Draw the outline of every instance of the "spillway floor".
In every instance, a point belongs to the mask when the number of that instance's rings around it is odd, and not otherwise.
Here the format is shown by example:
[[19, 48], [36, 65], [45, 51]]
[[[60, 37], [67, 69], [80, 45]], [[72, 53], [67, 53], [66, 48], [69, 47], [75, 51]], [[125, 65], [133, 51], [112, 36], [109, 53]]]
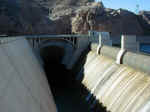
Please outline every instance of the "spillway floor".
[[91, 112], [89, 106], [80, 92], [80, 88], [77, 88], [77, 86], [75, 87], [68, 87], [60, 89], [60, 87], [58, 90], [58, 88], [54, 90], [53, 89], [54, 97], [55, 101], [57, 106], [58, 112]]
[[[72, 75], [66, 70], [65, 69], [62, 65], [56, 64], [58, 65], [53, 64], [53, 66], [49, 65], [48, 64], [45, 68], [48, 80], [53, 94], [54, 98], [58, 111], [59, 112], [106, 112], [105, 109], [101, 108], [101, 105], [100, 107], [100, 111], [91, 110], [90, 107], [90, 106], [86, 100], [86, 95], [89, 93], [84, 89], [86, 88], [82, 87], [80, 83], [77, 83], [77, 81], [73, 79], [72, 80]], [[52, 69], [49, 69], [50, 68]]]
[[[79, 84], [73, 83], [76, 81], [71, 80], [71, 74], [68, 73], [68, 71], [64, 70], [64, 67], [58, 64], [57, 65], [53, 64], [53, 66], [49, 65], [47, 65], [45, 69], [46, 71], [47, 77], [52, 91], [54, 98], [58, 111], [59, 112], [91, 112], [88, 104], [85, 100], [85, 96], [84, 98], [81, 91], [81, 87], [79, 87]], [[52, 69], [49, 69], [50, 68]]]

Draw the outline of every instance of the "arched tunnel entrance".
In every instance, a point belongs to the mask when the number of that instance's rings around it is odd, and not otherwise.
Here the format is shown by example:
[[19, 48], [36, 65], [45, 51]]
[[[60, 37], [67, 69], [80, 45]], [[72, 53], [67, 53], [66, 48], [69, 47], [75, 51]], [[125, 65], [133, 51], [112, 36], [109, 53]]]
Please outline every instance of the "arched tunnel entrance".
[[63, 48], [56, 46], [49, 46], [42, 48], [40, 51], [41, 56], [44, 62], [44, 67], [50, 86], [51, 84], [52, 89], [57, 88], [62, 88], [68, 85], [70, 81], [69, 80], [69, 72], [66, 68], [64, 64], [62, 64], [62, 61], [65, 54], [65, 52], [64, 48]]

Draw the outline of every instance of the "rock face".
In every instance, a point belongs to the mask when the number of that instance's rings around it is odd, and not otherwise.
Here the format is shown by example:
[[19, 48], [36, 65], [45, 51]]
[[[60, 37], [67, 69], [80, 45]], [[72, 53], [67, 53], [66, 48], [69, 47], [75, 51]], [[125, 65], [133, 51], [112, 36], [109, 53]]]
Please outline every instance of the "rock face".
[[[71, 27], [70, 16], [67, 16], [69, 15], [64, 13], [68, 13], [68, 7], [69, 5], [73, 5], [75, 6], [80, 4], [84, 4], [89, 0], [82, 0], [82, 2], [75, 0], [1, 0], [0, 3], [0, 27], [1, 27], [0, 31], [0, 35], [6, 34], [9, 35], [15, 35], [34, 34], [57, 34], [71, 32]], [[59, 17], [57, 19], [57, 15], [58, 13]], [[64, 6], [65, 10], [61, 8], [63, 8]], [[58, 11], [61, 10], [62, 12]], [[54, 12], [51, 14], [49, 13]]]
[[51, 30], [49, 30], [49, 26], [50, 26], [52, 22], [45, 16], [42, 10], [36, 3], [31, 0], [21, 0], [23, 1], [17, 0], [1, 0], [0, 3], [0, 25], [1, 29], [0, 30], [0, 34], [16, 35], [17, 33], [18, 35], [25, 34], [36, 34], [36, 32], [41, 33], [47, 33]]
[[112, 35], [127, 34], [135, 34], [139, 35], [143, 34], [143, 30], [138, 20], [136, 15], [128, 11], [120, 9], [121, 10], [116, 10], [105, 8], [102, 3], [96, 3], [92, 2], [95, 0], [40, 0], [1, 0], [0, 3], [0, 34], [14, 35], [35, 34], [58, 34], [83, 33], [83, 34], [88, 32], [88, 30], [92, 30], [103, 31], [111, 32]]
[[144, 33], [148, 35], [150, 34], [150, 11], [141, 11], [139, 14], [139, 20], [141, 25], [145, 32]]
[[94, 5], [92, 6], [94, 7], [90, 7], [93, 5], [87, 6], [86, 10], [85, 8], [84, 8], [79, 11], [78, 12], [76, 16], [76, 17], [73, 18], [72, 23], [72, 31], [76, 33], [87, 33], [88, 29], [89, 30], [106, 31], [111, 33], [112, 35], [127, 34], [134, 34], [138, 35], [143, 34], [143, 31], [139, 23], [136, 15], [128, 11], [122, 9], [116, 10], [104, 8], [103, 4], [102, 3], [99, 3]]
[[57, 6], [58, 5], [72, 6], [76, 6], [80, 5], [78, 6], [84, 5], [89, 2], [93, 2], [96, 0], [36, 0], [34, 1], [44, 7], [53, 8]]

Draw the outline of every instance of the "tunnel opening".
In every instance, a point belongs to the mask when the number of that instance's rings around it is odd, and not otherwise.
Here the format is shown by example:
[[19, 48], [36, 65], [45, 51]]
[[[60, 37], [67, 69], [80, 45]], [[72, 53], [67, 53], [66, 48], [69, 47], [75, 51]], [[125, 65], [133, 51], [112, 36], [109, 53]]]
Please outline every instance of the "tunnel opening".
[[[44, 67], [48, 81], [54, 97], [58, 111], [59, 112], [106, 112], [106, 109], [99, 105], [99, 103], [95, 104], [94, 107], [91, 107], [91, 102], [87, 102], [86, 99], [86, 97], [89, 93], [89, 91], [75, 79], [75, 76], [78, 70], [84, 64], [85, 60], [85, 56], [88, 52], [90, 50], [86, 50], [80, 58], [80, 60], [79, 58], [80, 64], [78, 63], [75, 64], [77, 65], [74, 69], [70, 70], [66, 69], [65, 65], [62, 64], [63, 57], [65, 54], [65, 49], [57, 46], [47, 46], [49, 47], [45, 47], [39, 51], [44, 62]], [[91, 98], [93, 98], [92, 101], [94, 101], [94, 97]], [[78, 66], [79, 64], [80, 66], [80, 67]], [[82, 60], [82, 65], [81, 63]]]
[[[69, 74], [66, 68], [65, 69], [65, 65], [61, 64], [62, 59], [64, 55], [64, 49], [56, 46], [52, 46], [50, 47], [46, 47], [41, 50], [41, 56], [44, 62], [44, 67], [47, 77], [49, 84], [49, 86], [50, 84], [52, 89], [55, 88], [61, 88], [59, 89], [64, 88], [62, 87], [66, 85], [67, 87], [68, 80], [68, 76]], [[63, 75], [64, 74], [66, 75]]]

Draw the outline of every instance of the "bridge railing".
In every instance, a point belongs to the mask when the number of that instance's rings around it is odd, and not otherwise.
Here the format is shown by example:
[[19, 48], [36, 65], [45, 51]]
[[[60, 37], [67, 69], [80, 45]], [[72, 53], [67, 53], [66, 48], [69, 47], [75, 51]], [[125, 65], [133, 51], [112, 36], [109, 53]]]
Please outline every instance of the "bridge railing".
[[40, 35], [28, 36], [24, 37], [26, 38], [30, 41], [34, 48], [38, 47], [43, 41], [48, 41], [52, 39], [61, 39], [69, 41], [71, 43], [72, 43], [73, 46], [77, 48], [78, 48], [79, 44], [78, 46], [78, 42], [79, 38], [87, 38], [90, 36], [86, 35], [70, 35], [66, 34], [68, 35]]
[[56, 39], [61, 39], [66, 40], [72, 43], [74, 47], [75, 46], [77, 49], [79, 45], [78, 42], [79, 38], [87, 38], [90, 36], [88, 35], [73, 35], [66, 34], [62, 35], [33, 35], [19, 36], [6, 36], [8, 35], [2, 36], [0, 40], [2, 40], [1, 43], [4, 39], [5, 37], [5, 40], [9, 38], [25, 38], [29, 41], [33, 48], [38, 48], [41, 43], [46, 40], [49, 41], [47, 40]]

